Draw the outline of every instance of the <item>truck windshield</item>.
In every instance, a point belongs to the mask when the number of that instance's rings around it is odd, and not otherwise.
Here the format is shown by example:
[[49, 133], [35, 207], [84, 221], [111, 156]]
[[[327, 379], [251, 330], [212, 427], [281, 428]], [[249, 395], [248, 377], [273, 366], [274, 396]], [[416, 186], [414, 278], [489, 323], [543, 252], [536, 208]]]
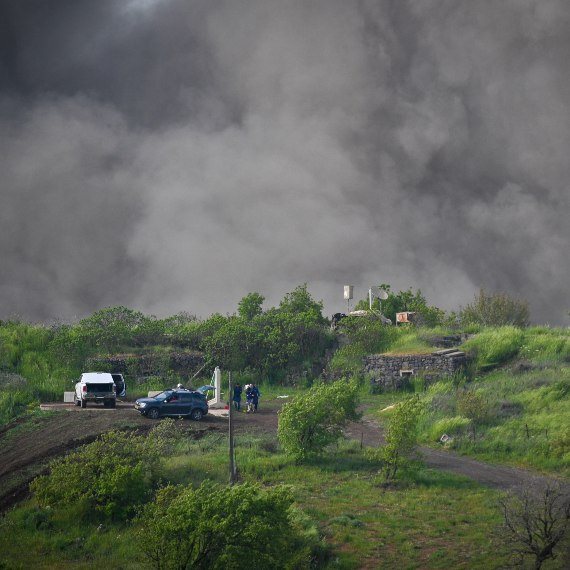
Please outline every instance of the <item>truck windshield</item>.
[[113, 385], [112, 383], [106, 384], [108, 383], [95, 383], [93, 384], [86, 384], [87, 390], [88, 393], [99, 392], [112, 392], [113, 390]]

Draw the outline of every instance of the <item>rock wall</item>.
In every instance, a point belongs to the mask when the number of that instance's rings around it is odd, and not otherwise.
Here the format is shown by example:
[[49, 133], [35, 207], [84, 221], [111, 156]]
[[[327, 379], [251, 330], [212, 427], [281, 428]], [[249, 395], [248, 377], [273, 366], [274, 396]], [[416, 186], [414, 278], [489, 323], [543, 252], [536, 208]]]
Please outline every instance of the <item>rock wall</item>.
[[127, 380], [143, 381], [150, 376], [164, 377], [172, 373], [188, 378], [197, 372], [204, 364], [203, 354], [196, 352], [171, 352], [167, 353], [149, 353], [138, 355], [128, 354], [114, 355], [106, 357], [93, 357], [86, 359], [85, 368], [92, 371], [114, 372], [126, 374]]
[[466, 353], [454, 349], [438, 350], [430, 354], [418, 354], [391, 356], [387, 355], [369, 355], [364, 358], [364, 371], [371, 375], [373, 383], [383, 389], [398, 389], [406, 387], [410, 382], [412, 375], [422, 375], [428, 383], [441, 377], [451, 375], [464, 367], [467, 361]]

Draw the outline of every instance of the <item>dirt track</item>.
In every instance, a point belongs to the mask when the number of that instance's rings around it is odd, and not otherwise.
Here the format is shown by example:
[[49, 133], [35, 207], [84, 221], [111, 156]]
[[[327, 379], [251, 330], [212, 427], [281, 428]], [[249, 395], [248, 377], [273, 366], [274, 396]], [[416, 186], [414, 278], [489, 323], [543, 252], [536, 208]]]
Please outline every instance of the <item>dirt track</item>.
[[[29, 482], [40, 473], [44, 472], [50, 459], [93, 440], [100, 434], [113, 429], [126, 429], [144, 433], [152, 428], [155, 423], [143, 417], [127, 404], [114, 409], [95, 408], [83, 410], [72, 405], [56, 404], [44, 407], [55, 412], [32, 422], [14, 422], [0, 430], [0, 453], [2, 457], [0, 464], [0, 511], [4, 510], [27, 496]], [[546, 482], [551, 479], [538, 476], [526, 470], [488, 464], [441, 450], [422, 447], [420, 451], [427, 466], [466, 476], [482, 484], [499, 489], [506, 489], [536, 481]], [[277, 429], [277, 412], [282, 402], [266, 402], [256, 414], [235, 414], [236, 432], [257, 430], [267, 433], [275, 433]], [[366, 417], [362, 421], [349, 425], [346, 431], [347, 436], [360, 441], [366, 446], [378, 446], [382, 440], [382, 429], [372, 420]], [[189, 430], [225, 430], [228, 423], [225, 418], [208, 415], [200, 423], [185, 421]]]

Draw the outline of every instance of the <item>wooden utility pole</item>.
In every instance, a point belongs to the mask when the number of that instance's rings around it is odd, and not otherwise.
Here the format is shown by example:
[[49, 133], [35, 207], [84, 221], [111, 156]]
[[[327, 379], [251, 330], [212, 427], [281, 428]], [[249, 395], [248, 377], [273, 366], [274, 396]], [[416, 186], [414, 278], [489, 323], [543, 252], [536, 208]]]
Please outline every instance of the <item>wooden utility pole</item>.
[[235, 462], [234, 436], [233, 431], [233, 423], [232, 419], [233, 413], [233, 388], [231, 376], [231, 370], [229, 373], [229, 419], [228, 423], [229, 431], [229, 467], [230, 471], [229, 482], [231, 486], [237, 482], [237, 474]]

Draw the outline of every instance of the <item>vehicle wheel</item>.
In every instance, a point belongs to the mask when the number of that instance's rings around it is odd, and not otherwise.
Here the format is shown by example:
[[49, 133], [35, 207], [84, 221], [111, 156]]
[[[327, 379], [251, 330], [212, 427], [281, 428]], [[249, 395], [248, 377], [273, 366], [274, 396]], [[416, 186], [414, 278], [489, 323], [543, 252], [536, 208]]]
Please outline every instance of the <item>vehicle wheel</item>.
[[80, 407], [80, 402], [74, 394], [74, 405], [78, 407], [79, 405]]
[[203, 416], [204, 415], [202, 410], [200, 409], [195, 409], [191, 411], [190, 417], [191, 419], [197, 421], [201, 420]]
[[160, 414], [158, 409], [156, 408], [152, 408], [147, 412], [147, 416], [151, 419], [155, 420], [158, 419]]
[[81, 398], [80, 404], [81, 408], [86, 408], [87, 406], [87, 404], [86, 400], [82, 399]]
[[109, 402], [109, 407], [112, 408], [116, 408], [116, 402], [117, 401], [113, 400]]

